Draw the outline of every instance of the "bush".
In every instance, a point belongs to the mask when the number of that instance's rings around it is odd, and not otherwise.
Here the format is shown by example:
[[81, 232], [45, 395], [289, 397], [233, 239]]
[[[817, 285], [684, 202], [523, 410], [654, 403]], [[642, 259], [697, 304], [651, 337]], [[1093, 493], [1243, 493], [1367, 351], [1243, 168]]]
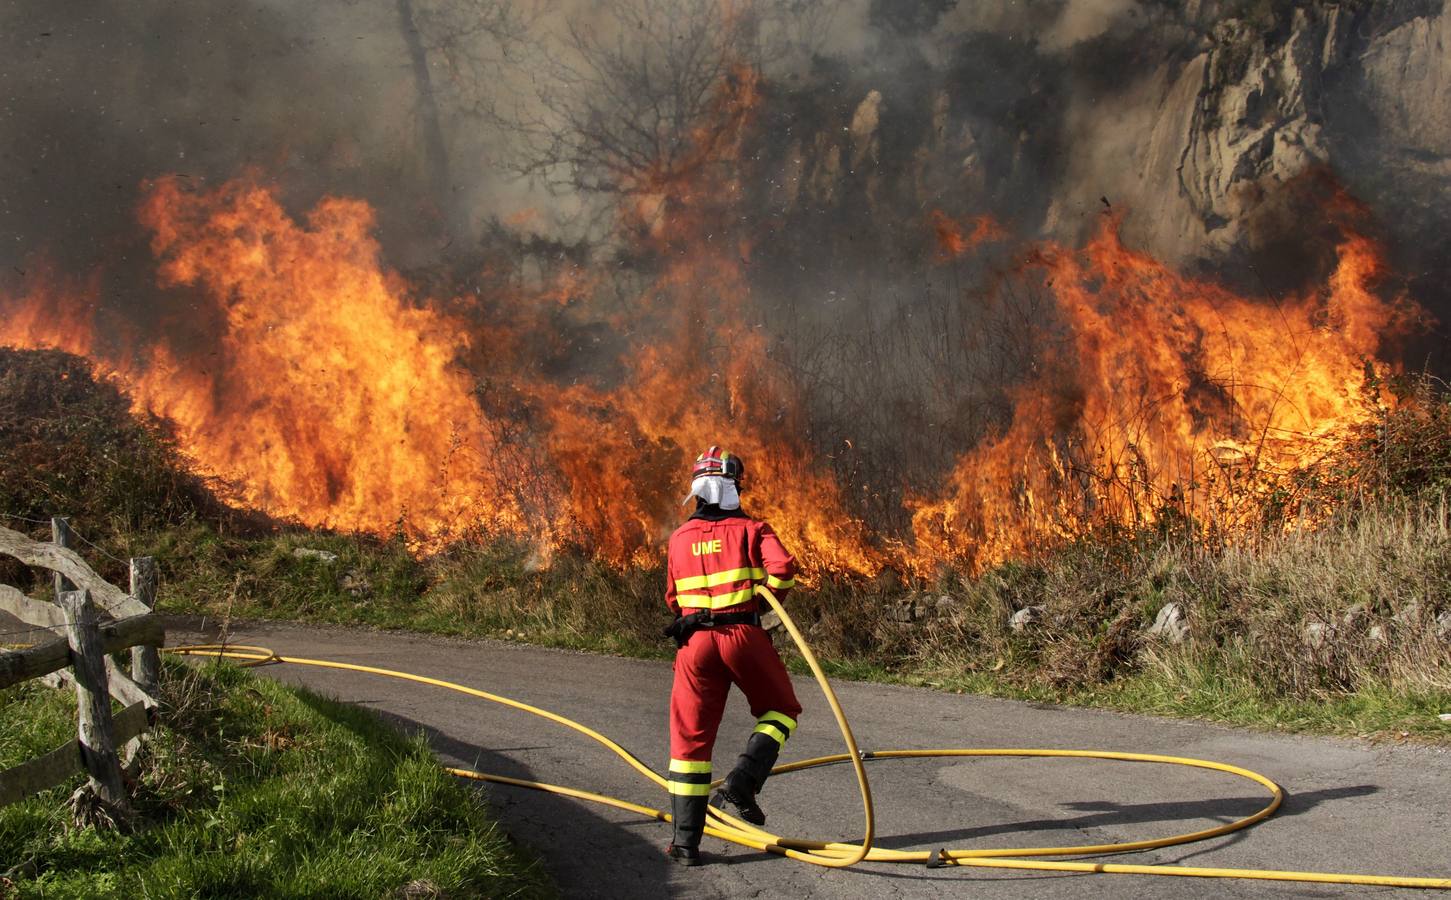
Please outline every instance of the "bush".
[[68, 515], [87, 521], [93, 541], [106, 535], [161, 527], [190, 519], [205, 510], [216, 512], [201, 481], [187, 473], [173, 442], [158, 422], [133, 417], [127, 401], [113, 384], [96, 381], [87, 362], [59, 351], [24, 351], [0, 348], [0, 513], [44, 521], [55, 515]]

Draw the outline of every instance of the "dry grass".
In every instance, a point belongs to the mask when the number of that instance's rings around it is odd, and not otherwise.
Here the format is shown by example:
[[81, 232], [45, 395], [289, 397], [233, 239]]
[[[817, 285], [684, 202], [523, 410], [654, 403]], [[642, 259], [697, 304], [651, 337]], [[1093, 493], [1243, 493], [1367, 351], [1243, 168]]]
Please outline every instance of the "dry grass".
[[[1254, 550], [1230, 549], [1213, 555], [1167, 541], [1132, 553], [1105, 553], [1101, 547], [1075, 547], [1034, 566], [1004, 566], [977, 579], [944, 586], [955, 599], [949, 615], [921, 624], [875, 624], [870, 633], [883, 646], [907, 650], [897, 662], [877, 655], [873, 662], [921, 678], [1014, 694], [1273, 724], [1290, 706], [1303, 727], [1341, 731], [1331, 713], [1348, 704], [1362, 707], [1358, 727], [1393, 731], [1406, 716], [1425, 723], [1424, 732], [1440, 734], [1433, 712], [1451, 710], [1451, 531], [1444, 503], [1385, 502], [1315, 532], [1291, 533], [1260, 541]], [[1189, 638], [1180, 644], [1147, 634], [1156, 614], [1169, 602], [1180, 606], [1189, 627]], [[1012, 612], [1030, 605], [1044, 610], [1040, 623], [1017, 633], [1008, 626]], [[865, 645], [868, 634], [843, 637], [824, 628], [828, 654]]]

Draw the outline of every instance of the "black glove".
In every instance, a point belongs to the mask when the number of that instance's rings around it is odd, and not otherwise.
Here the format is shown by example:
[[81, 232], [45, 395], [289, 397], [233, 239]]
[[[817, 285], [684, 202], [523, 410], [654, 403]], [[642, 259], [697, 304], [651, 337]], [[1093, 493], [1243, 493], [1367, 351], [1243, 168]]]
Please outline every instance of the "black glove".
[[710, 611], [701, 611], [685, 616], [678, 615], [672, 624], [662, 631], [662, 636], [673, 638], [678, 649], [684, 647], [693, 633], [700, 627], [702, 622], [708, 622], [710, 618]]

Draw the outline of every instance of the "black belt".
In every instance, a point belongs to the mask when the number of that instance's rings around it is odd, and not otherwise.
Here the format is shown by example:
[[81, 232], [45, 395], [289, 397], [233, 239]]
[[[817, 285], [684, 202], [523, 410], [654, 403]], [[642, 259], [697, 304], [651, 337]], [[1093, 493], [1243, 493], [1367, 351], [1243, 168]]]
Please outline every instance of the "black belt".
[[665, 629], [662, 635], [674, 638], [678, 647], [683, 647], [693, 632], [703, 628], [740, 624], [761, 625], [761, 618], [759, 612], [743, 612], [715, 614], [707, 609], [678, 617], [670, 626]]
[[761, 625], [761, 617], [759, 612], [738, 612], [736, 613], [711, 614], [699, 624], [704, 627], [708, 627], [741, 624]]

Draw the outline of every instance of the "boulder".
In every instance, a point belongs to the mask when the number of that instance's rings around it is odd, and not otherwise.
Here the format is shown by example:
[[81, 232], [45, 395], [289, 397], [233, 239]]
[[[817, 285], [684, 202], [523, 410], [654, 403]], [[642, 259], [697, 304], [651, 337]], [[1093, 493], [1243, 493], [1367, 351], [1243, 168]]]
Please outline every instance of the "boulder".
[[1421, 620], [1421, 606], [1419, 602], [1415, 601], [1411, 601], [1394, 614], [1392, 618], [1397, 625], [1404, 626], [1414, 626]]
[[1189, 628], [1183, 608], [1180, 603], [1172, 602], [1164, 605], [1158, 613], [1148, 632], [1150, 636], [1160, 638], [1175, 644], [1182, 643], [1189, 637]]
[[1040, 606], [1028, 606], [1014, 612], [1009, 620], [1009, 626], [1012, 631], [1021, 633], [1033, 626], [1041, 623], [1045, 616], [1045, 609]]
[[371, 595], [371, 584], [363, 572], [356, 568], [350, 568], [340, 574], [338, 581], [339, 588], [346, 593], [359, 598]]
[[1333, 640], [1337, 633], [1335, 626], [1324, 622], [1314, 621], [1305, 624], [1302, 630], [1302, 642], [1311, 649], [1317, 650], [1325, 647]]
[[911, 597], [898, 599], [888, 611], [888, 619], [893, 622], [904, 623], [910, 623], [916, 619], [916, 603]]
[[338, 555], [332, 552], [311, 548], [299, 547], [292, 550], [292, 555], [297, 558], [304, 559], [312, 559], [327, 564], [335, 563], [338, 559]]
[[1342, 616], [1341, 621], [1344, 626], [1348, 629], [1353, 629], [1364, 625], [1369, 615], [1369, 610], [1366, 604], [1362, 603], [1357, 603], [1348, 608]]

